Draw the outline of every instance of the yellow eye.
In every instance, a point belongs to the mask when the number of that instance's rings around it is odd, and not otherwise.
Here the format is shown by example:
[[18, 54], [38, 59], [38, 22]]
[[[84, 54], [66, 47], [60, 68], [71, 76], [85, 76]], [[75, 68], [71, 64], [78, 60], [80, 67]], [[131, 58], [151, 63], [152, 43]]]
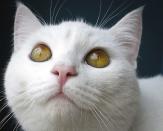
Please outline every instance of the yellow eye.
[[33, 61], [38, 62], [42, 62], [46, 61], [50, 59], [52, 55], [51, 51], [49, 47], [43, 43], [40, 43], [34, 47], [30, 55], [30, 57]]
[[109, 66], [110, 60], [108, 55], [104, 50], [100, 49], [96, 49], [92, 50], [92, 51], [88, 53], [88, 56], [87, 54], [85, 61], [86, 59], [87, 64], [96, 68], [103, 68], [107, 66], [108, 64]]

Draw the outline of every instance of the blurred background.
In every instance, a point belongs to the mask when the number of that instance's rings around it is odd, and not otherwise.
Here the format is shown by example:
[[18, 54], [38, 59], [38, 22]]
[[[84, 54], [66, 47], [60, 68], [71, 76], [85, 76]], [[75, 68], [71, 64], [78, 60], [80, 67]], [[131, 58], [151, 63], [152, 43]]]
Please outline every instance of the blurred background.
[[[94, 25], [98, 18], [101, 4], [101, 11], [100, 20], [102, 20], [106, 13], [108, 8], [112, 5], [109, 11], [108, 17], [110, 13], [110, 18], [113, 18], [107, 23], [106, 23], [104, 27], [108, 28], [115, 24], [119, 20], [127, 13], [132, 10], [143, 5], [145, 5], [143, 16], [143, 31], [141, 47], [139, 52], [138, 61], [138, 66], [137, 73], [139, 77], [150, 77], [162, 73], [163, 75], [163, 0], [104, 0], [45, 0], [21, 0], [26, 5], [36, 14], [40, 16], [48, 23], [50, 22], [50, 8], [53, 13], [55, 17], [58, 13], [55, 23], [59, 23], [63, 20], [73, 20], [77, 18], [82, 18], [88, 22]], [[6, 107], [6, 103], [4, 97], [3, 90], [3, 76], [6, 65], [10, 57], [12, 50], [13, 44], [12, 46], [13, 40], [13, 30], [14, 18], [16, 7], [15, 0], [4, 0], [0, 2], [0, 30], [1, 28], [0, 35], [0, 131], [13, 131], [14, 128], [20, 130], [22, 129], [16, 126], [17, 124], [16, 120], [12, 116], [8, 107]]]

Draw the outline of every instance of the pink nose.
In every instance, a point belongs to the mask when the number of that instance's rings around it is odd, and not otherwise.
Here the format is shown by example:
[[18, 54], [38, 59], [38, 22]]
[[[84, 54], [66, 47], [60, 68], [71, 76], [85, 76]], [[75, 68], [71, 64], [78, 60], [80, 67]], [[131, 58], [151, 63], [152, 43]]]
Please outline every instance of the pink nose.
[[65, 66], [61, 65], [63, 66], [55, 66], [52, 71], [52, 73], [58, 76], [58, 81], [60, 85], [60, 87], [63, 87], [64, 83], [65, 84], [69, 77], [71, 77], [77, 75], [77, 73], [75, 67], [71, 66]]

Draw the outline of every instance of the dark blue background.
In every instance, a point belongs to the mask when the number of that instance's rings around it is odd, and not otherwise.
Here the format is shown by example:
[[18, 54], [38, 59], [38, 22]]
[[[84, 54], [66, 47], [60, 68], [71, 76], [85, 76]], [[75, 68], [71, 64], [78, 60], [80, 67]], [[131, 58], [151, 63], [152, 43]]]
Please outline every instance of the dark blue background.
[[[143, 16], [143, 29], [142, 42], [139, 54], [138, 61], [138, 68], [137, 72], [139, 77], [147, 77], [156, 75], [162, 72], [163, 74], [163, 4], [162, 0], [126, 0], [128, 1], [124, 8], [131, 3], [133, 4], [124, 10], [116, 17], [108, 23], [105, 27], [109, 27], [115, 23], [121, 18], [128, 12], [140, 6], [146, 4]], [[2, 78], [5, 67], [10, 55], [12, 50], [11, 46], [12, 42], [13, 27], [15, 10], [15, 0], [5, 0], [0, 2], [0, 90], [3, 90], [3, 85]], [[60, 12], [58, 18], [56, 22], [60, 22], [63, 19], [74, 19], [75, 17], [79, 18], [83, 18], [90, 23], [95, 24], [98, 15], [99, 9], [99, 0], [67, 0]], [[43, 17], [49, 23], [49, 16], [50, 0], [23, 0], [22, 2], [24, 3], [36, 13]], [[15, 125], [15, 121], [12, 119], [7, 122], [6, 126], [1, 130], [5, 131], [11, 131]], [[102, 0], [102, 15], [103, 17], [107, 9], [110, 4], [111, 0]], [[115, 10], [121, 4], [125, 1], [125, 0], [114, 0], [114, 4], [111, 11]], [[8, 113], [8, 109], [4, 109], [0, 114], [0, 122]], [[0, 101], [0, 105], [4, 105], [4, 101]], [[53, 0], [53, 4], [54, 6], [57, 0]], [[64, 0], [59, 0], [60, 5]], [[2, 94], [0, 94], [0, 99], [2, 98]]]

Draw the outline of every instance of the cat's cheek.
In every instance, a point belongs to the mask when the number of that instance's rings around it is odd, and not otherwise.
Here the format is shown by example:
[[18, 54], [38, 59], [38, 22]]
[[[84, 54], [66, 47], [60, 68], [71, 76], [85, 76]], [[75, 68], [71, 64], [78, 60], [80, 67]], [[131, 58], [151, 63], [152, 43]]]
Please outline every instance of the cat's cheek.
[[15, 97], [15, 93], [17, 92], [17, 88], [15, 87], [18, 87], [17, 83], [18, 81], [16, 77], [13, 77], [15, 73], [14, 69], [13, 71], [12, 69], [10, 65], [11, 64], [9, 64], [6, 70], [5, 77], [5, 79], [4, 83], [6, 96], [8, 101], [8, 104], [12, 106], [13, 104], [14, 106], [13, 100]]

